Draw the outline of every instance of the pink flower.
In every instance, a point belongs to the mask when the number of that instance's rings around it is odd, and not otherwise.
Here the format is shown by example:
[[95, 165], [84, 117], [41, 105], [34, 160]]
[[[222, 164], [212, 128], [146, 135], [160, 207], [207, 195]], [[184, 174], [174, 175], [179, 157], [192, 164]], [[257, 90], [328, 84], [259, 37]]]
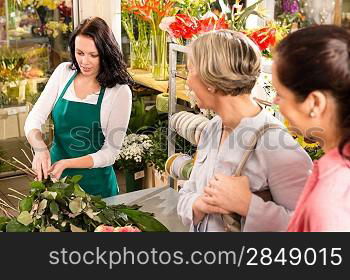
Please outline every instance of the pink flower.
[[114, 232], [115, 228], [112, 226], [103, 225], [99, 225], [95, 230], [94, 232]]
[[134, 226], [126, 226], [122, 227], [116, 227], [114, 230], [114, 232], [140, 232], [142, 231], [138, 228]]

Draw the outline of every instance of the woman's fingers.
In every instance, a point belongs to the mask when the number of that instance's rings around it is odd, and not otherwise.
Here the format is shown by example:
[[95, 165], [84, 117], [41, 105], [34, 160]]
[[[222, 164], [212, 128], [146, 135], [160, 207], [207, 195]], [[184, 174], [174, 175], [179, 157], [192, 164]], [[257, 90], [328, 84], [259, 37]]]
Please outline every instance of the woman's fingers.
[[42, 168], [40, 163], [39, 162], [36, 166], [36, 171], [38, 180], [41, 181], [42, 181]]
[[48, 175], [48, 170], [47, 161], [43, 160], [45, 161], [42, 161], [42, 164], [41, 164], [44, 177], [44, 179], [47, 179]]

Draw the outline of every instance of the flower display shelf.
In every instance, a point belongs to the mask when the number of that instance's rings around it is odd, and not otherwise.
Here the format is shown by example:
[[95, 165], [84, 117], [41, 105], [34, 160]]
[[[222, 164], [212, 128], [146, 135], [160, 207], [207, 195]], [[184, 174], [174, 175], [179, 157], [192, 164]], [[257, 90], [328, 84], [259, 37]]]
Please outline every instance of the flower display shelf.
[[[165, 93], [169, 92], [169, 82], [167, 81], [157, 81], [152, 77], [152, 73], [144, 70], [136, 69], [128, 69], [130, 74], [131, 74], [136, 83], [151, 88], [160, 92]], [[188, 97], [185, 93], [185, 83], [184, 79], [176, 78], [176, 98], [189, 102], [189, 98]]]

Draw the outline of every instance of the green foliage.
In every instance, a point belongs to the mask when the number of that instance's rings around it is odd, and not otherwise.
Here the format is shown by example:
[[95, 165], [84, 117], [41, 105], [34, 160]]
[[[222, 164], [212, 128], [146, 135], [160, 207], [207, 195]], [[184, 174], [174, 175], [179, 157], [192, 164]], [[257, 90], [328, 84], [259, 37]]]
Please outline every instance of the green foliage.
[[144, 102], [142, 98], [143, 97], [136, 97], [133, 101], [132, 109], [128, 129], [128, 133], [137, 133], [139, 134], [145, 131], [152, 129], [155, 125], [159, 119], [159, 115], [155, 106], [153, 106], [150, 110], [146, 110]]
[[231, 27], [233, 30], [240, 31], [244, 29], [246, 25], [247, 20], [250, 15], [255, 15], [261, 18], [264, 18], [257, 10], [258, 5], [262, 3], [263, 0], [260, 0], [255, 3], [243, 9], [237, 14], [230, 15], [231, 17]]
[[55, 183], [48, 179], [44, 181], [35, 181], [30, 184], [31, 188], [30, 195], [20, 201], [19, 205], [20, 213], [17, 217], [11, 219], [4, 217], [0, 217], [0, 231], [13, 232], [90, 232], [94, 231], [96, 227], [102, 224], [116, 227], [120, 226], [133, 225], [139, 228], [143, 231], [168, 231], [166, 227], [154, 218], [153, 214], [145, 212], [139, 210], [140, 206], [135, 205], [131, 206], [122, 205], [108, 206], [100, 197], [87, 194], [79, 185], [78, 183], [82, 176], [80, 176], [67, 177]]
[[216, 0], [177, 0], [176, 2], [176, 6], [180, 11], [180, 13], [189, 15], [190, 16], [194, 17], [199, 18], [203, 15], [208, 11], [210, 10], [210, 4]]
[[313, 161], [316, 160], [318, 160], [325, 154], [322, 148], [320, 147], [316, 147], [318, 148], [304, 148], [305, 150]]
[[[160, 172], [164, 172], [165, 168], [165, 163], [168, 158], [168, 120], [164, 120], [157, 123], [155, 131], [150, 136], [151, 142], [152, 140], [152, 145], [146, 159], [147, 163], [152, 165]], [[191, 155], [196, 152], [196, 147], [189, 142], [187, 140], [176, 134], [175, 143], [175, 153], [183, 153]]]

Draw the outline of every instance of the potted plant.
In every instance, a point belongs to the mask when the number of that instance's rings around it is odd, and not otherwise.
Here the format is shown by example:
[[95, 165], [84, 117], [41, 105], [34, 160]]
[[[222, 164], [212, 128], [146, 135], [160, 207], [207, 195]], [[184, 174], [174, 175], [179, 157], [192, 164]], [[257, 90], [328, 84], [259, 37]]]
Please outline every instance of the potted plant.
[[[155, 131], [149, 137], [152, 144], [146, 156], [146, 161], [148, 165], [152, 167], [152, 171], [154, 179], [155, 186], [159, 186], [159, 182], [162, 186], [167, 184], [167, 177], [165, 173], [165, 164], [168, 158], [168, 120], [164, 120], [157, 123]], [[196, 147], [189, 142], [185, 139], [178, 135], [176, 135], [176, 139], [175, 150], [176, 153], [183, 153], [191, 155], [195, 153]]]
[[144, 170], [146, 166], [146, 156], [150, 149], [152, 145], [152, 143], [149, 136], [141, 134], [133, 134], [126, 135], [123, 141], [122, 147], [116, 159], [118, 167], [124, 171], [125, 178], [126, 182], [126, 191], [129, 192], [133, 191], [140, 190], [142, 186], [142, 179], [144, 176]]
[[128, 133], [148, 133], [152, 131], [153, 130], [156, 123], [159, 119], [159, 115], [157, 111], [156, 106], [153, 106], [151, 109], [147, 110], [143, 99], [142, 97], [137, 97], [133, 99], [131, 115], [128, 127]]

